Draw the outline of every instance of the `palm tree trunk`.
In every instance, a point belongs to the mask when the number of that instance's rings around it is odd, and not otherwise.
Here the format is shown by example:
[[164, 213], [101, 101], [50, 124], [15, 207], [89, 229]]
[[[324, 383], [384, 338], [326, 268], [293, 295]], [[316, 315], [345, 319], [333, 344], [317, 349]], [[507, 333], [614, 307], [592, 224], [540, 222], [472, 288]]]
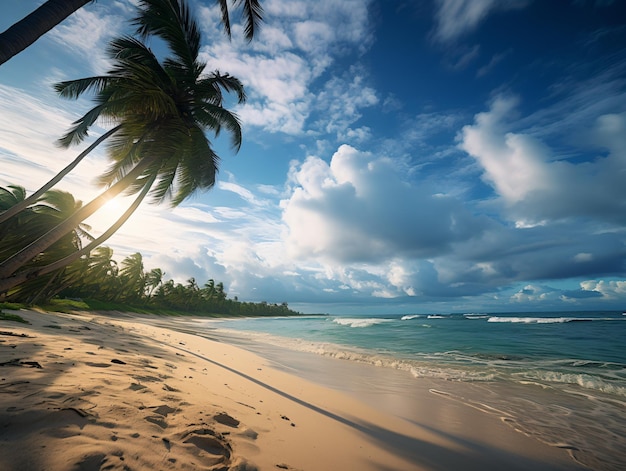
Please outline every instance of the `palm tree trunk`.
[[121, 179], [86, 205], [77, 210], [72, 216], [65, 220], [30, 244], [13, 255], [0, 264], [0, 280], [8, 277], [21, 267], [30, 261], [66, 234], [70, 232], [74, 229], [82, 222], [98, 210], [110, 199], [118, 195], [134, 182], [153, 161], [149, 158], [143, 158], [132, 170]]
[[155, 174], [150, 180], [146, 182], [141, 192], [138, 196], [120, 218], [101, 235], [79, 250], [63, 258], [43, 267], [34, 268], [0, 280], [0, 294], [30, 279], [47, 274], [65, 267], [87, 254], [110, 238], [131, 216], [145, 198], [157, 176]]
[[122, 125], [118, 125], [101, 136], [84, 151], [77, 156], [71, 163], [62, 170], [53, 178], [45, 184], [38, 190], [27, 198], [21, 201], [0, 214], [0, 225], [4, 222], [25, 209], [29, 206], [37, 202], [38, 198], [55, 185], [70, 172], [96, 147], [102, 142], [116, 132]]
[[28, 47], [43, 35], [49, 31], [77, 10], [93, 0], [49, 0], [21, 20], [14, 24], [1, 34], [0, 32], [0, 65], [4, 63], [14, 56]]

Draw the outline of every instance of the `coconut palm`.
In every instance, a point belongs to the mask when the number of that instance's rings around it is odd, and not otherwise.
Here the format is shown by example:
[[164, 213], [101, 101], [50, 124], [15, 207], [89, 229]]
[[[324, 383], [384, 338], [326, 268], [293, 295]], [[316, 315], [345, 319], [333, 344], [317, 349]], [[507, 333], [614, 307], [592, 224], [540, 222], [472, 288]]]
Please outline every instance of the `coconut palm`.
[[79, 273], [80, 279], [79, 283], [85, 287], [86, 292], [90, 295], [107, 295], [113, 280], [118, 275], [118, 267], [117, 263], [113, 258], [113, 249], [105, 246], [101, 246], [96, 248], [86, 257]]
[[[134, 212], [145, 197], [154, 181], [156, 176], [152, 176], [148, 183], [144, 187], [141, 192], [127, 209], [114, 224], [113, 224], [102, 234], [98, 237], [94, 239], [88, 244], [66, 256], [44, 266], [40, 264], [33, 268], [27, 264], [26, 269], [14, 274], [7, 278], [0, 279], [0, 294], [11, 288], [31, 279], [39, 277], [63, 268], [75, 262], [92, 251], [109, 238], [121, 227]], [[9, 240], [8, 247], [15, 247]], [[0, 247], [0, 255], [3, 253]]]
[[[71, 215], [83, 205], [69, 193], [57, 190], [51, 190], [38, 199], [37, 204], [30, 206], [27, 212], [22, 213], [21, 217], [0, 227], [0, 257], [6, 257], [15, 251], [16, 247], [25, 246]], [[67, 254], [73, 250], [81, 248], [83, 239], [94, 240], [87, 232], [90, 226], [80, 225], [60, 239], [46, 251], [42, 251], [30, 264], [45, 264], [60, 254]], [[9, 186], [10, 190], [6, 188], [0, 188], [0, 207], [16, 202], [21, 202], [25, 193], [24, 188], [17, 186]]]
[[0, 35], [0, 64], [5, 62], [32, 44], [38, 39], [57, 25], [77, 10], [92, 0], [48, 0], [34, 11], [18, 22], [14, 24]]
[[[51, 189], [76, 167], [83, 159], [101, 143], [120, 129], [120, 126], [116, 126], [102, 135], [87, 148], [77, 156], [74, 160], [34, 193], [27, 197], [22, 197], [18, 202], [2, 212], [2, 207], [0, 207], [0, 224], [2, 224], [34, 203], [47, 191]], [[62, 146], [67, 146], [62, 138], [58, 143]]]
[[[57, 190], [48, 191], [38, 200], [37, 204], [30, 207], [14, 220], [10, 221], [10, 231], [4, 234], [0, 241], [0, 256], [5, 257], [18, 247], [26, 245], [75, 212], [83, 204], [68, 193]], [[25, 275], [39, 270], [54, 261], [81, 250], [84, 240], [94, 240], [87, 232], [90, 227], [82, 224], [64, 236], [40, 253], [26, 265]], [[53, 293], [65, 277], [61, 266], [57, 266], [44, 272], [42, 277], [26, 276], [21, 280], [24, 284], [19, 289], [12, 292], [11, 297], [27, 302], [31, 302], [35, 299], [47, 293]], [[17, 200], [21, 200], [21, 196], [25, 193], [21, 187], [13, 187], [12, 194], [17, 195]], [[7, 189], [0, 189], [0, 195], [7, 196]]]
[[158, 287], [162, 285], [165, 274], [162, 269], [156, 268], [151, 270], [145, 274], [145, 280], [147, 291], [147, 296], [151, 298], [154, 292]]
[[[24, 187], [15, 185], [10, 185], [5, 188], [0, 186], [0, 212], [5, 212], [11, 210], [14, 206], [21, 205], [26, 199], [26, 191]], [[16, 232], [19, 222], [17, 218], [6, 224], [0, 224], [0, 240], [3, 240], [5, 236], [13, 234]]]
[[[38, 39], [76, 11], [93, 0], [48, 0], [34, 11], [0, 34], [0, 65], [28, 47]], [[246, 39], [250, 41], [259, 29], [263, 11], [259, 0], [232, 0], [233, 6], [241, 6], [245, 25], [244, 31]], [[217, 0], [222, 13], [222, 22], [228, 36], [231, 37], [230, 16], [227, 0]]]
[[86, 135], [86, 131], [99, 115], [121, 126], [107, 142], [107, 152], [113, 164], [100, 180], [108, 189], [33, 243], [0, 264], [0, 292], [14, 285], [13, 274], [39, 253], [91, 215], [110, 199], [125, 191], [130, 194], [140, 191], [143, 196], [149, 191], [154, 202], [170, 201], [174, 207], [197, 190], [208, 189], [214, 185], [219, 160], [204, 131], [212, 131], [216, 138], [224, 128], [231, 133], [233, 147], [238, 150], [241, 144], [241, 128], [237, 117], [223, 107], [223, 92], [235, 92], [240, 103], [246, 100], [241, 82], [234, 77], [216, 72], [206, 76], [202, 74], [205, 64], [199, 61], [200, 33], [185, 3], [181, 0], [141, 0], [138, 18], [134, 20], [139, 36], [159, 36], [169, 47], [171, 54], [161, 63], [147, 46], [137, 38], [123, 37], [112, 41], [107, 52], [114, 65], [106, 75], [59, 83], [56, 87], [61, 96], [75, 99], [88, 91], [94, 91], [96, 106], [81, 117], [63, 139], [70, 143], [80, 142]]
[[119, 275], [122, 279], [122, 297], [127, 300], [133, 300], [141, 298], [143, 296], [145, 285], [145, 280], [143, 262], [141, 253], [134, 253], [122, 260]]
[[[40, 36], [49, 30], [76, 10], [92, 0], [49, 0], [28, 16], [0, 35], [0, 64], [32, 43]], [[53, 187], [69, 173], [92, 151], [101, 143], [120, 129], [118, 125], [98, 138], [95, 142], [82, 152], [68, 165], [37, 191], [9, 209], [3, 212], [0, 207], [0, 225], [4, 222], [36, 202], [41, 195]], [[245, 22], [244, 34], [248, 41], [252, 40], [262, 21], [262, 8], [258, 0], [233, 0], [233, 5], [241, 5]], [[63, 147], [69, 147], [76, 139], [80, 140], [87, 135], [87, 131], [100, 115], [103, 110], [96, 107], [88, 120], [80, 120], [74, 123], [75, 129], [59, 140], [59, 144]], [[230, 16], [227, 0], [218, 0], [222, 14], [222, 23], [229, 37], [231, 36]], [[160, 17], [158, 13], [148, 20], [154, 23], [167, 23], [167, 18]], [[28, 35], [35, 36], [30, 39], [26, 39]], [[5, 58], [7, 54], [11, 55]]]

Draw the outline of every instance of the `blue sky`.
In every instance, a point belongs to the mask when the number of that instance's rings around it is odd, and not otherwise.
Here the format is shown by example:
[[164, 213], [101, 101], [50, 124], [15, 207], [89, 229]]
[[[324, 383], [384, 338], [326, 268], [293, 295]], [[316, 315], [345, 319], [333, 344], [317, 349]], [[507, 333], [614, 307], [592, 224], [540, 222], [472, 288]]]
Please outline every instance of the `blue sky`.
[[[250, 44], [244, 41], [238, 24], [229, 43], [222, 32], [213, 0], [191, 0], [204, 34], [202, 57], [209, 71], [218, 69], [242, 79], [249, 97], [246, 105], [234, 107], [244, 126], [244, 145], [236, 156], [220, 138], [214, 142], [222, 158], [218, 184], [209, 192], [195, 196], [177, 208], [147, 205], [109, 242], [119, 258], [140, 250], [146, 269], [161, 267], [174, 280], [222, 280], [229, 295], [247, 301], [288, 302], [291, 307], [307, 313], [379, 313], [626, 309], [626, 4], [620, 1], [442, 0], [386, 1], [264, 0], [265, 20], [260, 36]], [[89, 101], [68, 102], [55, 97], [51, 83], [101, 73], [108, 68], [102, 52], [110, 37], [131, 32], [126, 20], [134, 14], [131, 0], [116, 0], [89, 4], [0, 69], [0, 185], [19, 184], [33, 191], [87, 146], [62, 151], [53, 142], [90, 106]], [[86, 202], [100, 190], [92, 182], [107, 165], [102, 150], [80, 165], [60, 186]], [[25, 0], [0, 7], [1, 31], [42, 2]], [[107, 227], [120, 203], [115, 203], [89, 222], [97, 234]], [[99, 123], [91, 137], [104, 133], [107, 123]]]

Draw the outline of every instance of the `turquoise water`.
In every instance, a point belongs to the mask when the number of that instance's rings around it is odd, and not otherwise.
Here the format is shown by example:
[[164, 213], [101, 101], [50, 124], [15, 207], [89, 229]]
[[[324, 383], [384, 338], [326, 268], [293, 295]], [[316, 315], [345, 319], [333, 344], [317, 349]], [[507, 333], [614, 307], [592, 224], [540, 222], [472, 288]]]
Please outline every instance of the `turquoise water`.
[[511, 375], [519, 379], [533, 379], [548, 382], [572, 382], [588, 388], [616, 394], [626, 398], [626, 316], [619, 312], [600, 312], [568, 313], [543, 313], [379, 316], [375, 317], [340, 317], [264, 318], [221, 321], [218, 327], [240, 331], [261, 333], [284, 338], [280, 343], [293, 349], [405, 369], [417, 376], [434, 376], [448, 379], [469, 381], [503, 379]]
[[626, 314], [619, 312], [553, 312], [549, 313], [480, 313], [445, 315], [333, 316], [305, 316], [294, 318], [263, 318], [210, 321], [205, 327], [284, 348], [405, 371], [416, 378], [429, 378], [435, 381], [452, 381], [465, 383], [464, 397], [455, 399], [497, 415], [515, 428], [550, 444], [567, 448], [579, 462], [599, 470], [626, 470], [626, 452], [623, 443], [626, 436]]

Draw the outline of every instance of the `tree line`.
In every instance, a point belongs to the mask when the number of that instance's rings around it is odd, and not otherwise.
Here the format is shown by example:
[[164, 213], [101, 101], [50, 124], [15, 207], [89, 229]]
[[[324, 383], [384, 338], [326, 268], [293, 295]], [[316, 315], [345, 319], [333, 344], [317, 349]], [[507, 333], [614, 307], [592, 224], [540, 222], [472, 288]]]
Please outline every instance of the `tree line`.
[[[201, 314], [242, 315], [252, 316], [259, 315], [294, 315], [299, 313], [290, 309], [286, 303], [277, 304], [241, 302], [236, 298], [228, 299], [223, 283], [210, 279], [201, 286], [191, 277], [183, 284], [165, 278], [165, 272], [159, 268], [145, 270], [141, 253], [131, 254], [118, 263], [111, 248], [106, 246], [99, 246], [70, 264], [49, 273], [33, 277], [1, 295], [0, 301], [14, 302], [28, 304], [43, 304], [56, 297], [93, 299], [105, 303], [116, 303], [148, 309], [167, 310]], [[0, 225], [0, 257], [5, 257], [13, 251], [15, 246], [23, 245], [36, 238], [82, 205], [70, 193], [58, 190], [50, 190], [8, 222]], [[33, 270], [74, 253], [92, 240], [89, 226], [82, 224], [30, 261], [27, 267]], [[0, 211], [5, 210], [25, 199], [27, 194], [23, 187], [12, 185], [7, 187], [0, 187]]]
[[[106, 251], [101, 245], [123, 225], [147, 196], [155, 203], [167, 201], [174, 207], [196, 192], [214, 187], [219, 160], [206, 133], [218, 137], [223, 130], [230, 134], [232, 146], [236, 152], [242, 144], [242, 131], [237, 115], [224, 107], [225, 94], [234, 93], [239, 104], [247, 100], [242, 84], [236, 77], [216, 71], [205, 74], [206, 64], [199, 60], [201, 41], [200, 29], [185, 0], [138, 0], [135, 17], [131, 21], [133, 32], [110, 41], [106, 50], [111, 66], [105, 74], [57, 83], [54, 87], [61, 98], [76, 100], [85, 94], [92, 94], [94, 106], [74, 122], [68, 132], [57, 143], [64, 147], [80, 144], [88, 137], [93, 125], [100, 122], [111, 126], [51, 180], [29, 196], [19, 184], [0, 189], [0, 299], [20, 298], [33, 302], [80, 286], [89, 265]], [[55, 186], [100, 144], [105, 144], [110, 167], [97, 181], [106, 189], [90, 202], [83, 204]], [[8, 51], [10, 45], [29, 36], [32, 41], [87, 2], [49, 0], [29, 16], [0, 35], [0, 49]], [[136, 197], [113, 225], [97, 236], [92, 236], [84, 221], [99, 210], [106, 202], [122, 193]], [[242, 8], [246, 39], [251, 40], [260, 25], [262, 10], [258, 0], [233, 0], [233, 5]], [[163, 59], [158, 58], [146, 43], [152, 38], [161, 39], [168, 51]], [[222, 13], [222, 25], [230, 38], [230, 23], [227, 0], [218, 0]], [[9, 54], [11, 56], [30, 44], [26, 41]], [[55, 9], [56, 14], [41, 12], [47, 8]], [[119, 270], [125, 282], [126, 271]], [[195, 299], [192, 289], [189, 299]]]

